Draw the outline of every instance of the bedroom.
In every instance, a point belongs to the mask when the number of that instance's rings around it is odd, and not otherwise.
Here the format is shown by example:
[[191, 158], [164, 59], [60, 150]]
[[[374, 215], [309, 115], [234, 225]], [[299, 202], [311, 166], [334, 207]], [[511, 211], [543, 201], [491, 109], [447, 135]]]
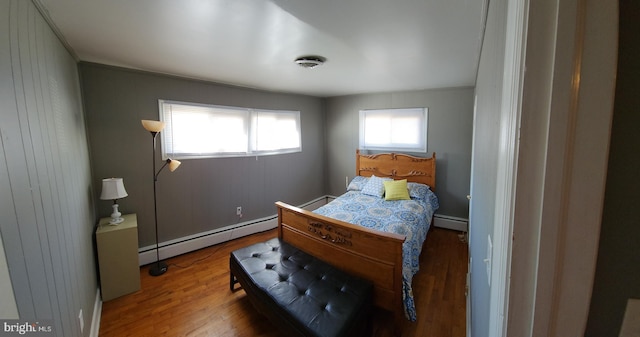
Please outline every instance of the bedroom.
[[[148, 139], [144, 140], [148, 135], [138, 132], [139, 128], [139, 120], [143, 118], [153, 118], [152, 111], [147, 110], [145, 116], [136, 116], [124, 117], [117, 114], [115, 118], [124, 118], [126, 121], [119, 120], [115, 121], [113, 127], [123, 131], [125, 136], [123, 137], [129, 139], [122, 144], [122, 140], [114, 139], [116, 145], [109, 147], [105, 145], [106, 149], [100, 149], [116, 158], [120, 155], [126, 154], [126, 151], [133, 151], [143, 154], [147, 153]], [[236, 194], [234, 202], [220, 205], [221, 209], [229, 210], [229, 214], [226, 218], [222, 217], [223, 223], [228, 223], [236, 220], [235, 207], [241, 204], [245, 210], [245, 217], [259, 217], [260, 212], [266, 212], [266, 208], [256, 207], [247, 207], [253, 203], [250, 196], [247, 196], [246, 188], [242, 179], [236, 177], [232, 184], [226, 184], [211, 193], [221, 193], [223, 196]], [[327, 150], [327, 157], [325, 157], [324, 162], [319, 165], [304, 167], [309, 172], [313, 172], [313, 176], [324, 176], [329, 182], [310, 181], [313, 184], [317, 184], [315, 188], [320, 185], [328, 183], [334, 185], [328, 192], [334, 194], [333, 190], [344, 186], [344, 177], [354, 171], [347, 168], [341, 168], [340, 172], [328, 173], [321, 172], [327, 169], [329, 161], [339, 160], [344, 157], [342, 154], [335, 155], [331, 150]], [[396, 95], [367, 95], [352, 98], [344, 97], [337, 100], [332, 104], [357, 105], [364, 104], [369, 101], [374, 102], [380, 102], [392, 104], [399, 99], [402, 100], [406, 99], [415, 101], [424, 99], [425, 93], [417, 94], [421, 97], [415, 97], [416, 94], [409, 93], [403, 93]], [[283, 164], [291, 164], [285, 161], [275, 162], [267, 158], [261, 158], [257, 161], [253, 158], [246, 158], [245, 163], [244, 175], [251, 175], [255, 173], [256, 165], [264, 165], [274, 169], [274, 184], [280, 184], [289, 178], [283, 170], [278, 170], [278, 165]], [[80, 65], [83, 81], [89, 82], [90, 73], [102, 71], [107, 72], [122, 72], [123, 76], [114, 76], [113, 80], [117, 83], [125, 88], [128, 83], [124, 83], [132, 76], [144, 76], [144, 74], [135, 72], [125, 71], [84, 63]], [[223, 160], [218, 160], [215, 167], [209, 167], [205, 164], [194, 161], [191, 170], [206, 170], [216, 172], [216, 176], [224, 177], [225, 175], [232, 176], [234, 171], [232, 167]], [[323, 130], [319, 130], [312, 128], [307, 132], [303, 130], [303, 137], [311, 137], [304, 142], [313, 146], [320, 147], [324, 146], [324, 134], [330, 132], [338, 132], [338, 128], [334, 129], [328, 127]], [[165, 178], [163, 182], [167, 185], [161, 185], [161, 188], [174, 188], [178, 185], [183, 184], [198, 184], [198, 181], [191, 181], [183, 172], [188, 172], [183, 170], [188, 167], [185, 165], [177, 172], [175, 177], [178, 181], [173, 181], [173, 175], [171, 179]], [[201, 82], [195, 81], [189, 84], [187, 88], [179, 89], [174, 89], [179, 91], [183, 90], [184, 97], [191, 97], [197, 99], [204, 95], [202, 87], [214, 85]], [[297, 101], [297, 104], [310, 106], [309, 110], [314, 110], [316, 115], [311, 117], [320, 120], [320, 106], [318, 99], [306, 98], [302, 98], [297, 96], [292, 100]], [[277, 100], [283, 100], [285, 96], [290, 99], [287, 95], [282, 94], [268, 95], [263, 92], [255, 92], [255, 98], [256, 102], [275, 105]], [[243, 90], [238, 91], [231, 90], [223, 91], [220, 95], [230, 101], [237, 101], [246, 102], [246, 94]], [[130, 194], [147, 195], [145, 203], [150, 203], [150, 196], [144, 192], [135, 180], [130, 182], [127, 179], [126, 184]], [[108, 94], [108, 91], [118, 89], [114, 86], [110, 86], [106, 85], [105, 91], [93, 94], [103, 95], [102, 99], [106, 99], [103, 104], [115, 105], [119, 104], [117, 99]], [[307, 195], [303, 195], [304, 191], [296, 190], [300, 195], [292, 195], [290, 202], [295, 203], [297, 202], [301, 203], [317, 197], [318, 192]], [[112, 133], [96, 130], [91, 130], [88, 137], [90, 142], [96, 141], [102, 137], [108, 138], [114, 137]], [[166, 235], [170, 235], [170, 237], [179, 237], [185, 233], [183, 228], [172, 227], [162, 229]], [[135, 170], [135, 166], [128, 163], [128, 160], [122, 160], [113, 164], [123, 171], [122, 175], [127, 174], [126, 170]], [[92, 304], [94, 294], [87, 295], [87, 293], [94, 293], [94, 291], [85, 291], [83, 297], [85, 312], [90, 312], [91, 305], [85, 305], [88, 303]], [[451, 193], [456, 195], [456, 199], [460, 202], [464, 202], [467, 193], [468, 184], [459, 190], [455, 190]], [[345, 146], [337, 149], [339, 151], [345, 151], [349, 157], [342, 159], [346, 163], [339, 166], [345, 166], [349, 165], [352, 151]], [[135, 202], [133, 198], [126, 198], [121, 201], [122, 209], [135, 207], [131, 204], [126, 204]], [[269, 195], [269, 193], [279, 193], [276, 187], [268, 186], [263, 187], [264, 194]], [[76, 278], [86, 280], [87, 285], [81, 285], [81, 287], [88, 287], [93, 282], [90, 276], [85, 276], [84, 273]], [[296, 176], [294, 183], [307, 183], [310, 177], [306, 176]], [[94, 158], [95, 154], [91, 153], [92, 166], [94, 170], [103, 170], [95, 162], [101, 159]], [[157, 90], [168, 90], [162, 87], [167, 84], [163, 82], [164, 77], [158, 75], [158, 86]], [[102, 207], [101, 214], [109, 207], [104, 202], [96, 201], [96, 207]], [[145, 95], [144, 90], [137, 91], [133, 94], [131, 91], [123, 93], [124, 97], [128, 97], [125, 95]], [[85, 246], [86, 242], [79, 240], [74, 240], [74, 246]], [[464, 103], [472, 106], [473, 102], [471, 94], [466, 94], [468, 102]], [[437, 109], [430, 110], [430, 118], [437, 118]], [[341, 127], [349, 128], [351, 124], [345, 124], [336, 120], [335, 123]], [[430, 129], [429, 132], [451, 132], [446, 128], [439, 130], [441, 131]], [[338, 117], [342, 117], [342, 115], [327, 113], [327, 118]], [[451, 213], [455, 213], [459, 206], [455, 206], [455, 201], [451, 207]], [[151, 243], [149, 239], [149, 231], [147, 230], [145, 241], [147, 245]], [[78, 258], [81, 265], [91, 265], [91, 263]], [[110, 172], [98, 172], [94, 171], [94, 177], [97, 173], [108, 175], [115, 175]], [[95, 123], [103, 123], [98, 127], [108, 125], [108, 121], [103, 121], [99, 120]], [[418, 102], [419, 103], [436, 105], [431, 98], [428, 103]], [[174, 221], [181, 220], [177, 218], [171, 219], [171, 215], [167, 215], [167, 219]], [[88, 107], [84, 107], [88, 116], [92, 115]], [[334, 135], [337, 142], [343, 141], [338, 135]], [[7, 240], [4, 236], [6, 232], [3, 231], [3, 237], [5, 240], [5, 248], [8, 245]], [[136, 161], [135, 165], [144, 165], [143, 161]], [[183, 215], [182, 211], [178, 206], [177, 214]], [[93, 93], [85, 91], [83, 95], [87, 96]], [[180, 79], [167, 79], [167, 81], [180, 81]], [[96, 179], [92, 177], [92, 185], [95, 185]], [[67, 314], [71, 317], [75, 317], [77, 313]], [[82, 153], [82, 149], [74, 149], [73, 150]], [[456, 174], [455, 167], [450, 168], [454, 170], [452, 175]], [[87, 117], [87, 123], [93, 123], [88, 120], [92, 117]], [[99, 82], [97, 75], [93, 80]], [[129, 97], [135, 102], [134, 104], [138, 104], [134, 98]], [[78, 103], [76, 102], [71, 105], [77, 107]], [[83, 83], [83, 86], [88, 85], [89, 87], [90, 83]], [[249, 200], [242, 200], [243, 195]], [[448, 178], [455, 181], [454, 176]], [[137, 111], [141, 111], [145, 109], [134, 109]], [[450, 99], [457, 102], [457, 98]], [[158, 95], [151, 94], [151, 96], [157, 97]], [[98, 83], [93, 83], [97, 85], [105, 85]], [[81, 178], [84, 174], [78, 174]], [[77, 304], [69, 304], [75, 307]], [[84, 197], [79, 199], [85, 201]], [[114, 113], [115, 110], [107, 113]], [[91, 193], [98, 193], [95, 190]], [[100, 109], [104, 109], [102, 104]], [[435, 144], [430, 143], [430, 147]], [[257, 212], [254, 216], [252, 212]], [[226, 85], [221, 87], [228, 88]], [[29, 291], [24, 289], [20, 291]], [[170, 90], [174, 90], [173, 86]], [[207, 230], [203, 228], [201, 231]], [[449, 173], [449, 170], [444, 171]], [[33, 8], [31, 10], [33, 15]], [[355, 149], [355, 142], [353, 147]], [[86, 282], [79, 282], [83, 284]], [[80, 247], [75, 248], [82, 249]]]

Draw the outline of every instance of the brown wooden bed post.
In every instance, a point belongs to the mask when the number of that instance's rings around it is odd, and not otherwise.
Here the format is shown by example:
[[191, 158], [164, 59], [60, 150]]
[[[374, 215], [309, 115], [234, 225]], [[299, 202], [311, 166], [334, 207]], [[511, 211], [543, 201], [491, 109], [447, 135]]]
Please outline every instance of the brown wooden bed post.
[[279, 206], [278, 207], [278, 203], [276, 203], [278, 215], [278, 227], [277, 225], [278, 231], [278, 238], [282, 240], [283, 240], [283, 234], [282, 221], [283, 217], [282, 216], [283, 208]]
[[402, 257], [402, 245], [401, 245], [395, 249], [397, 249], [396, 256], [398, 256], [396, 263], [400, 268], [396, 272], [395, 280], [397, 280], [399, 284], [396, 284], [394, 292], [396, 295], [394, 298], [394, 305], [395, 309], [393, 310], [394, 318], [394, 336], [402, 336], [402, 330], [403, 322], [406, 321], [405, 310], [405, 306], [403, 300], [403, 285], [402, 268], [403, 264]]
[[431, 173], [433, 177], [433, 182], [431, 186], [430, 184], [430, 189], [433, 191], [435, 191], [435, 187], [436, 167], [436, 154], [434, 151], [432, 154], [431, 160], [432, 158], [432, 171]]

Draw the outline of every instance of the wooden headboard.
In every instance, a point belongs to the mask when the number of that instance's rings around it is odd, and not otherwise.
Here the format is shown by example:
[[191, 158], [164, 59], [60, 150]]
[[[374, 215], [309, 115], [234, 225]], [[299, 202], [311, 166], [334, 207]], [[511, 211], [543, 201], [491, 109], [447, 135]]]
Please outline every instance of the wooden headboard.
[[406, 179], [410, 182], [415, 182], [429, 185], [431, 190], [435, 190], [435, 182], [436, 156], [435, 151], [430, 158], [419, 157], [403, 154], [389, 153], [373, 154], [369, 155], [361, 154], [359, 150], [356, 150], [356, 174], [362, 176], [368, 177], [374, 175], [378, 177], [389, 177], [395, 179]]

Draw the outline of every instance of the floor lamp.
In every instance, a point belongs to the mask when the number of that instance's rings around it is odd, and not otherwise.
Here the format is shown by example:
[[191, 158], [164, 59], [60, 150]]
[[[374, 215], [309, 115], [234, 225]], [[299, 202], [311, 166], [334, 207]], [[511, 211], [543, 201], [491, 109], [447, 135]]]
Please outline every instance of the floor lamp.
[[164, 261], [160, 261], [159, 256], [158, 222], [157, 209], [157, 200], [156, 185], [158, 176], [163, 169], [168, 165], [171, 172], [175, 171], [181, 163], [181, 162], [177, 160], [167, 159], [162, 167], [156, 172], [156, 135], [164, 128], [165, 124], [164, 122], [149, 120], [142, 120], [142, 124], [145, 129], [151, 133], [152, 137], [153, 175], [154, 207], [155, 232], [156, 244], [156, 262], [149, 268], [149, 274], [153, 276], [158, 276], [163, 274], [168, 270], [168, 266]]

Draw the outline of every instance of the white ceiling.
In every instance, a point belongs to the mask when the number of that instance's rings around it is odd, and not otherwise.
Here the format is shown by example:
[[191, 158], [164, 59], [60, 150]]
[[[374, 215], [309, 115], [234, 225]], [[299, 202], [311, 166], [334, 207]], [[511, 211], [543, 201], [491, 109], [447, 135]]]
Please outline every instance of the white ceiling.
[[[484, 5], [487, 0], [38, 0], [65, 40], [80, 60], [268, 90], [305, 94], [324, 97], [350, 94], [467, 86], [474, 85], [484, 25]], [[312, 69], [301, 68], [293, 60], [308, 53], [327, 57], [325, 65]]]

